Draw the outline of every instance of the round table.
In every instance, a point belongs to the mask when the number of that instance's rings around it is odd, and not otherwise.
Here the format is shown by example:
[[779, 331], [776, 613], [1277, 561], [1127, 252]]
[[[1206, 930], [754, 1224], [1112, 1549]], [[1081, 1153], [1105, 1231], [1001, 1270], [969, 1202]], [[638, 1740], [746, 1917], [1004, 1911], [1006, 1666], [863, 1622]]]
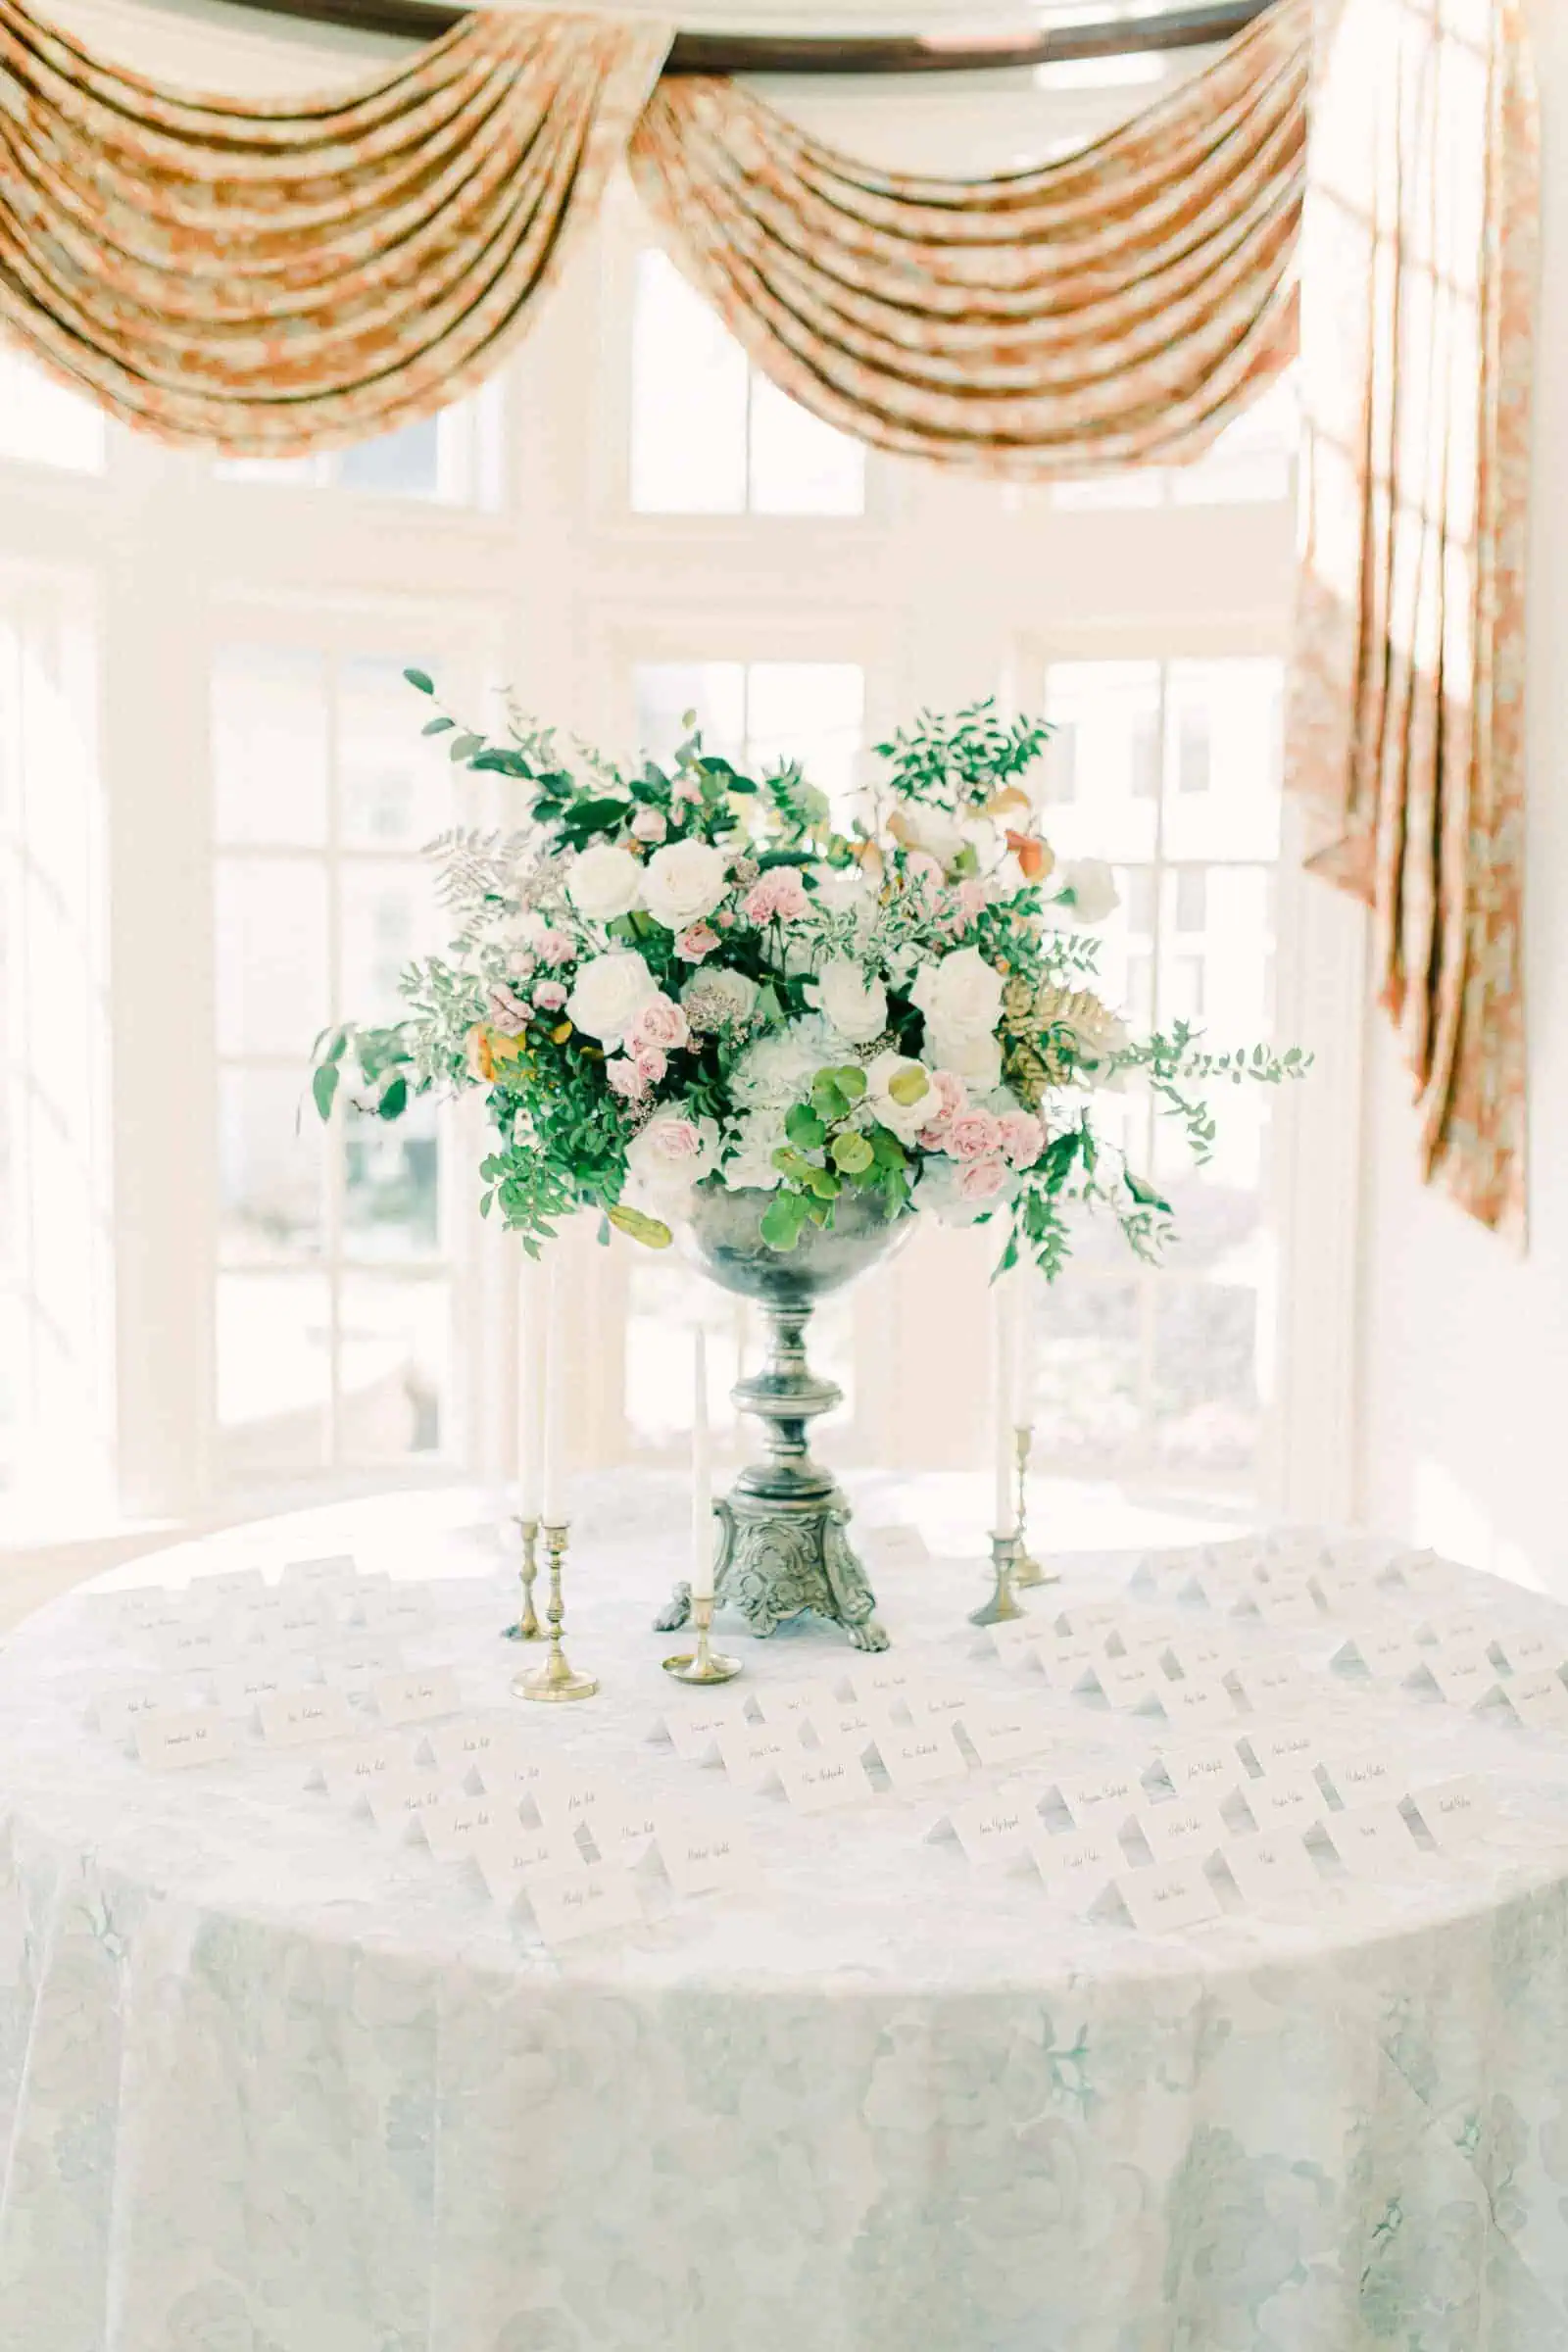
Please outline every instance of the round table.
[[[1476, 1609], [1501, 1638], [1568, 1632], [1566, 1613], [1509, 1587], [1411, 1563], [1364, 1539], [1249, 1543], [1191, 1559], [1081, 1558], [1028, 1603], [1040, 1622], [1107, 1594], [1130, 1626], [1156, 1606], [1234, 1641], [1241, 1661], [1298, 1655], [1323, 1752], [1395, 1755], [1410, 1783], [1484, 1773], [1501, 1810], [1484, 1844], [1453, 1858], [1424, 1848], [1387, 1885], [1345, 1880], [1324, 1857], [1308, 1897], [1253, 1909], [1231, 1889], [1218, 1921], [1169, 1937], [1065, 1908], [1031, 1864], [987, 1871], [939, 1831], [953, 1802], [1004, 1782], [1038, 1797], [1063, 1773], [1132, 1759], [1142, 1774], [1170, 1737], [1158, 1721], [1032, 1678], [1054, 1743], [1036, 1763], [814, 1819], [674, 1754], [660, 1720], [702, 1696], [670, 1686], [651, 1620], [679, 1562], [677, 1494], [649, 1487], [585, 1508], [568, 1567], [568, 1650], [604, 1687], [581, 1706], [523, 1709], [508, 1690], [520, 1652], [497, 1637], [515, 1590], [502, 1551], [428, 1496], [366, 1504], [353, 1525], [360, 1570], [432, 1580], [428, 1622], [401, 1640], [409, 1663], [456, 1668], [466, 1712], [516, 1711], [551, 1760], [747, 1828], [760, 1883], [682, 1900], [650, 1861], [638, 1870], [644, 1924], [548, 1949], [527, 1907], [498, 1908], [474, 1866], [382, 1833], [320, 1787], [315, 1752], [269, 1749], [248, 1730], [233, 1763], [161, 1774], [97, 1727], [99, 1705], [157, 1670], [108, 1588], [285, 1563], [323, 1545], [307, 1521], [270, 1523], [141, 1564], [30, 1619], [0, 1657], [0, 2346], [6, 2352], [1557, 2352], [1568, 2342], [1568, 1738], [1330, 1666], [1355, 1626]], [[895, 1648], [930, 1681], [1009, 1698], [1025, 1674], [965, 1622], [986, 1585], [977, 1563], [884, 1567], [874, 1581]], [[861, 1665], [834, 1628], [803, 1624], [762, 1645], [732, 1632], [750, 1693]], [[1276, 1589], [1319, 1561], [1328, 1597], [1259, 1622], [1250, 1601], [1195, 1597], [1186, 1574], [1206, 1564], [1228, 1592], [1274, 1558]], [[1269, 1728], [1244, 1712], [1226, 1738]]]

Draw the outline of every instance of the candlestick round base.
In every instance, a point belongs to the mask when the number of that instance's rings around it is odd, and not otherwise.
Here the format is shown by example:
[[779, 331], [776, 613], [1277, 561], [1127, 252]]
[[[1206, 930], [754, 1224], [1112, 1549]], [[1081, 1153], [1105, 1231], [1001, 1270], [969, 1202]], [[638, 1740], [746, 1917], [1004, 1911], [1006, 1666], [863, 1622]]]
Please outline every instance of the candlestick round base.
[[733, 1679], [743, 1671], [742, 1661], [724, 1654], [710, 1651], [706, 1656], [699, 1652], [681, 1654], [665, 1658], [662, 1662], [663, 1670], [673, 1678], [689, 1685], [720, 1684]]
[[600, 1687], [597, 1679], [571, 1669], [564, 1657], [558, 1652], [541, 1668], [531, 1673], [517, 1675], [511, 1684], [514, 1694], [525, 1700], [554, 1703], [586, 1698], [596, 1693]]

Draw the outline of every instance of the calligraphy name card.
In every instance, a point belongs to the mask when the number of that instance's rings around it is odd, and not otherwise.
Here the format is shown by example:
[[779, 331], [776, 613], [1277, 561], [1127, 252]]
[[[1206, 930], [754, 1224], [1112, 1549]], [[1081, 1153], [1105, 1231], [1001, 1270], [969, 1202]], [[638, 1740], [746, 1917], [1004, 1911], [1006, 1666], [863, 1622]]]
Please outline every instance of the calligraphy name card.
[[1217, 1676], [1192, 1675], [1177, 1681], [1166, 1681], [1158, 1690], [1159, 1702], [1169, 1722], [1178, 1730], [1233, 1721], [1237, 1713], [1236, 1699], [1226, 1683]]
[[893, 1788], [902, 1794], [916, 1795], [930, 1788], [966, 1775], [968, 1769], [950, 1725], [937, 1722], [904, 1732], [888, 1727], [876, 1732], [876, 1747]]
[[437, 1668], [377, 1678], [371, 1688], [378, 1716], [383, 1723], [392, 1726], [422, 1723], [461, 1712], [462, 1702], [457, 1678], [451, 1668]]
[[1225, 1840], [1226, 1829], [1218, 1810], [1203, 1800], [1179, 1799], [1163, 1804], [1138, 1806], [1134, 1818], [1157, 1860], [1163, 1861], [1190, 1854], [1206, 1855]]
[[1300, 1836], [1291, 1829], [1260, 1828], [1257, 1832], [1226, 1841], [1221, 1855], [1242, 1894], [1250, 1902], [1267, 1905], [1282, 1897], [1316, 1896], [1322, 1880]]
[[1330, 1841], [1348, 1874], [1367, 1881], [1408, 1875], [1420, 1856], [1401, 1810], [1395, 1803], [1374, 1801], [1327, 1818], [1325, 1826]]
[[184, 1677], [174, 1676], [100, 1695], [93, 1704], [97, 1730], [108, 1740], [123, 1741], [143, 1719], [178, 1715], [186, 1710], [189, 1687]]
[[948, 1820], [969, 1861], [977, 1865], [1004, 1864], [1028, 1850], [1031, 1839], [1041, 1836], [1041, 1826], [1035, 1805], [1025, 1797], [991, 1796], [967, 1801], [954, 1809]]
[[833, 1710], [839, 1703], [832, 1686], [823, 1678], [760, 1688], [753, 1693], [762, 1724], [775, 1727], [795, 1719]]
[[569, 1839], [563, 1841], [542, 1831], [524, 1831], [514, 1821], [475, 1840], [466, 1850], [479, 1869], [492, 1900], [503, 1909], [510, 1909], [529, 1880], [542, 1873], [557, 1877], [568, 1872], [585, 1872], [589, 1867], [579, 1847]]
[[964, 1732], [980, 1763], [988, 1768], [1014, 1764], [1045, 1754], [1054, 1743], [1056, 1733], [1049, 1719], [1026, 1701], [1021, 1706], [996, 1702], [967, 1709], [963, 1719]]
[[1115, 1880], [1116, 1889], [1140, 1933], [1160, 1934], [1180, 1932], [1219, 1918], [1222, 1908], [1200, 1858], [1191, 1857], [1158, 1863], [1145, 1870], [1126, 1872]]
[[665, 1813], [661, 1816], [657, 1838], [658, 1854], [675, 1893], [685, 1898], [719, 1891], [753, 1891], [760, 1879], [756, 1857], [744, 1833], [734, 1828], [682, 1821]]
[[1472, 1776], [1464, 1776], [1414, 1790], [1412, 1802], [1420, 1819], [1438, 1846], [1446, 1851], [1459, 1850], [1484, 1838], [1495, 1826], [1498, 1813], [1494, 1793], [1483, 1782]]
[[143, 1765], [155, 1770], [176, 1770], [231, 1762], [236, 1755], [236, 1732], [232, 1720], [218, 1710], [195, 1709], [167, 1714], [145, 1714], [133, 1726], [137, 1756]]
[[258, 1696], [257, 1708], [264, 1740], [270, 1748], [297, 1747], [313, 1740], [335, 1740], [352, 1735], [358, 1727], [346, 1695], [339, 1690], [318, 1686], [302, 1690], [269, 1691]]
[[577, 1871], [568, 1868], [559, 1873], [538, 1872], [523, 1879], [521, 1887], [531, 1906], [537, 1928], [547, 1943], [553, 1947], [594, 1934], [643, 1925], [642, 1905], [636, 1883], [626, 1870], [602, 1863]]
[[1240, 1787], [1245, 1775], [1237, 1749], [1227, 1740], [1215, 1740], [1162, 1750], [1157, 1761], [1177, 1797], [1204, 1795], [1217, 1804]]
[[1091, 1909], [1105, 1893], [1125, 1866], [1126, 1856], [1109, 1828], [1069, 1837], [1031, 1836], [1027, 1843], [1051, 1899], [1081, 1915]]
[[671, 1709], [662, 1718], [678, 1758], [688, 1763], [702, 1763], [716, 1748], [719, 1733], [744, 1728], [747, 1722], [744, 1698], [733, 1696], [723, 1701], [701, 1703], [692, 1710]]
[[1568, 1729], [1568, 1689], [1555, 1669], [1517, 1671], [1503, 1687], [1505, 1697], [1521, 1723], [1532, 1729]]
[[818, 1814], [872, 1800], [875, 1794], [859, 1756], [844, 1748], [779, 1754], [774, 1767], [792, 1809], [804, 1815]]

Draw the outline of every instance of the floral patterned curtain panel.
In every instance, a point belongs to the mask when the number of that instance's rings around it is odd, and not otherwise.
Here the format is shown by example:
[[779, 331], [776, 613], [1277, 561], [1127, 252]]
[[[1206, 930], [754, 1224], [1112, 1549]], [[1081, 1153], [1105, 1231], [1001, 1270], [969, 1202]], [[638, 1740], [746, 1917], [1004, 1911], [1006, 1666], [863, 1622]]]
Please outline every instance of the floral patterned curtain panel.
[[177, 94], [109, 64], [0, 0], [0, 317], [39, 361], [132, 426], [228, 453], [278, 456], [361, 439], [431, 413], [491, 372], [513, 346], [619, 156], [667, 48], [668, 30], [585, 17], [477, 15], [353, 95], [271, 107]]
[[1311, 0], [1283, 0], [1185, 85], [1087, 151], [1035, 170], [984, 181], [929, 179], [875, 171], [827, 150], [736, 82], [683, 77], [660, 84], [631, 142], [632, 172], [671, 254], [769, 377], [817, 416], [881, 448], [997, 474], [1067, 476], [1194, 458], [1281, 370], [1296, 347], [1295, 260], [1303, 185], [1312, 34]]
[[1522, 1237], [1525, 1205], [1526, 1078], [1521, 932], [1524, 869], [1524, 578], [1540, 143], [1526, 32], [1516, 0], [1346, 0], [1320, 59], [1302, 249], [1302, 562], [1288, 779], [1318, 814], [1317, 868], [1373, 908], [1377, 977], [1415, 1083], [1425, 1172], [1483, 1222]]

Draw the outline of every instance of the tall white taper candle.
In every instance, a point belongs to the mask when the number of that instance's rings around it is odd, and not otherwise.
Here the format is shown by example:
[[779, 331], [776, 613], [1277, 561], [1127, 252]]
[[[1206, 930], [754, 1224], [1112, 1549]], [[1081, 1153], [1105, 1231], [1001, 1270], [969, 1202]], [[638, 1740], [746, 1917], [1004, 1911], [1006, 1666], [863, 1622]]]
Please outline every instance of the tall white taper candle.
[[1014, 1498], [1013, 1385], [1016, 1371], [1015, 1325], [1018, 1297], [1014, 1283], [1005, 1276], [991, 1285], [992, 1310], [991, 1340], [994, 1476], [993, 1533], [1009, 1537], [1017, 1531]]
[[565, 1360], [565, 1287], [559, 1264], [559, 1249], [552, 1249], [545, 1271], [545, 1346], [542, 1369], [543, 1395], [543, 1456], [541, 1515], [546, 1527], [565, 1524], [566, 1508], [564, 1443], [567, 1371]]
[[543, 1474], [543, 1442], [546, 1274], [541, 1262], [523, 1253], [518, 1280], [518, 1515], [525, 1520], [540, 1520]]
[[694, 1384], [692, 1452], [692, 1547], [691, 1582], [694, 1598], [704, 1599], [713, 1596], [713, 1540], [710, 1451], [708, 1402], [707, 1331], [699, 1324], [694, 1338]]

